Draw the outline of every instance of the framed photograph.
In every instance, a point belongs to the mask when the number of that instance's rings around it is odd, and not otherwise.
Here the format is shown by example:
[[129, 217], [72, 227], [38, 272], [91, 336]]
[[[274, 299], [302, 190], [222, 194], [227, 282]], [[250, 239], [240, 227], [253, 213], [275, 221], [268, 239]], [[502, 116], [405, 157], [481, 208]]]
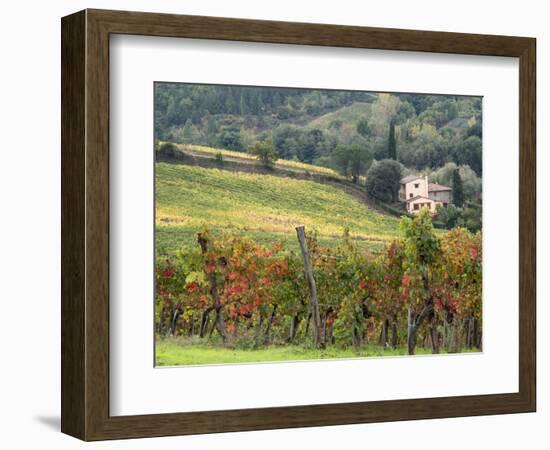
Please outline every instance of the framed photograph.
[[62, 18], [62, 431], [85, 441], [526, 412], [536, 409], [536, 209], [535, 38], [529, 38], [96, 10], [87, 10]]

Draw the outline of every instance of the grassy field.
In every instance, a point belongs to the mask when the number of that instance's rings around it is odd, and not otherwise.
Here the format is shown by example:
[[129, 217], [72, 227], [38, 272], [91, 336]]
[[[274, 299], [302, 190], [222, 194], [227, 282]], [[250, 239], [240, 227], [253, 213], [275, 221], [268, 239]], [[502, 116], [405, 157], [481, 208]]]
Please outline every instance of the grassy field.
[[[173, 339], [158, 340], [156, 346], [156, 365], [161, 366], [217, 364], [228, 364], [262, 362], [311, 360], [345, 358], [357, 358], [391, 356], [403, 356], [407, 354], [406, 347], [394, 349], [373, 345], [363, 347], [357, 351], [350, 347], [345, 349], [332, 346], [323, 350], [290, 345], [284, 346], [274, 346], [257, 349], [232, 349], [219, 346], [211, 346], [194, 342], [190, 343], [183, 339]], [[431, 354], [431, 350], [417, 347], [416, 353], [420, 355], [425, 354]]]
[[364, 246], [373, 249], [379, 249], [399, 234], [399, 219], [378, 213], [351, 196], [332, 186], [311, 181], [257, 174], [234, 172], [211, 168], [164, 163], [156, 163], [156, 241], [158, 254], [170, 254], [183, 245], [194, 245], [196, 232], [204, 223], [214, 232], [230, 231], [243, 234], [261, 242], [287, 241], [293, 247], [298, 247], [294, 227], [303, 223], [309, 230], [317, 229], [321, 243], [329, 245], [342, 236], [345, 227], [349, 227], [351, 236]]
[[[179, 149], [193, 155], [214, 157], [216, 154], [220, 154], [227, 160], [243, 160], [247, 162], [255, 163], [257, 160], [256, 156], [242, 152], [233, 151], [229, 150], [211, 147], [195, 145], [182, 145], [178, 145]], [[338, 178], [344, 178], [331, 168], [323, 167], [295, 161], [279, 159], [275, 162], [275, 167], [288, 170], [293, 170], [301, 172], [306, 172]]]
[[321, 129], [329, 128], [331, 123], [335, 121], [341, 121], [343, 125], [351, 126], [355, 126], [361, 117], [369, 117], [371, 113], [371, 103], [355, 102], [352, 105], [340, 108], [333, 112], [322, 115], [309, 122], [308, 126], [315, 128], [323, 128]]

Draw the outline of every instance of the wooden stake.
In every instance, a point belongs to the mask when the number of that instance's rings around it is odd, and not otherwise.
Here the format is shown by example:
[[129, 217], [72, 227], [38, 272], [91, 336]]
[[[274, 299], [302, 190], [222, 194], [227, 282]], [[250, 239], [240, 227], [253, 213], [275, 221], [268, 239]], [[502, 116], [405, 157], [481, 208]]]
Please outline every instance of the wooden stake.
[[316, 345], [321, 348], [325, 347], [323, 336], [321, 329], [321, 323], [315, 279], [314, 279], [312, 267], [310, 262], [308, 249], [304, 226], [298, 226], [296, 229], [304, 262], [305, 272], [309, 287], [310, 293], [311, 310], [314, 324], [314, 337]]

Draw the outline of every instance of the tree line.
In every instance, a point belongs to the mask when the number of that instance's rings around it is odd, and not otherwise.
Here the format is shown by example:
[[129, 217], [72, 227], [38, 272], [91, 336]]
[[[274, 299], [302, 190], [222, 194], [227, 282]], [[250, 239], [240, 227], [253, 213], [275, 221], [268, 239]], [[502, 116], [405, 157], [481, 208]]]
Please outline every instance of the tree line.
[[[155, 135], [158, 140], [214, 146], [241, 151], [270, 134], [280, 158], [327, 166], [334, 165], [333, 153], [339, 145], [357, 145], [367, 148], [375, 161], [387, 158], [397, 160], [407, 167], [415, 170], [436, 169], [449, 162], [469, 166], [480, 177], [482, 172], [481, 157], [481, 99], [474, 97], [446, 96], [414, 94], [380, 94], [367, 92], [235, 86], [219, 86], [167, 83], [157, 83], [155, 89]], [[312, 125], [308, 123], [311, 119], [354, 103], [368, 105], [363, 115], [346, 120], [337, 118]]]

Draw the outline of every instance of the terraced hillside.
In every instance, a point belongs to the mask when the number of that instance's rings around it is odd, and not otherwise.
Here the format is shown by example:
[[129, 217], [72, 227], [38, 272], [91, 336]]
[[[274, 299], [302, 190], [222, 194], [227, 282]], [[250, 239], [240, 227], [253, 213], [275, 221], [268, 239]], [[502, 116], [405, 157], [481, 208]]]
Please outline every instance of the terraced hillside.
[[[186, 144], [174, 144], [178, 151], [185, 155], [200, 158], [213, 159], [216, 155], [221, 155], [224, 161], [229, 162], [236, 162], [257, 165], [257, 157], [251, 154], [243, 152], [205, 146]], [[275, 169], [299, 173], [309, 172], [307, 173], [338, 179], [344, 179], [344, 177], [334, 170], [330, 168], [305, 163], [297, 161], [278, 159], [274, 164]]]
[[296, 247], [295, 226], [303, 223], [308, 229], [316, 229], [323, 244], [333, 244], [343, 233], [348, 226], [352, 237], [365, 247], [377, 250], [398, 234], [399, 219], [375, 212], [355, 198], [332, 186], [305, 180], [249, 173], [227, 171], [218, 169], [159, 162], [156, 166], [156, 241], [158, 255], [169, 254], [186, 245], [194, 245], [197, 230], [204, 224], [217, 233], [228, 231], [241, 233], [267, 244], [277, 241], [286, 241], [292, 247]]

